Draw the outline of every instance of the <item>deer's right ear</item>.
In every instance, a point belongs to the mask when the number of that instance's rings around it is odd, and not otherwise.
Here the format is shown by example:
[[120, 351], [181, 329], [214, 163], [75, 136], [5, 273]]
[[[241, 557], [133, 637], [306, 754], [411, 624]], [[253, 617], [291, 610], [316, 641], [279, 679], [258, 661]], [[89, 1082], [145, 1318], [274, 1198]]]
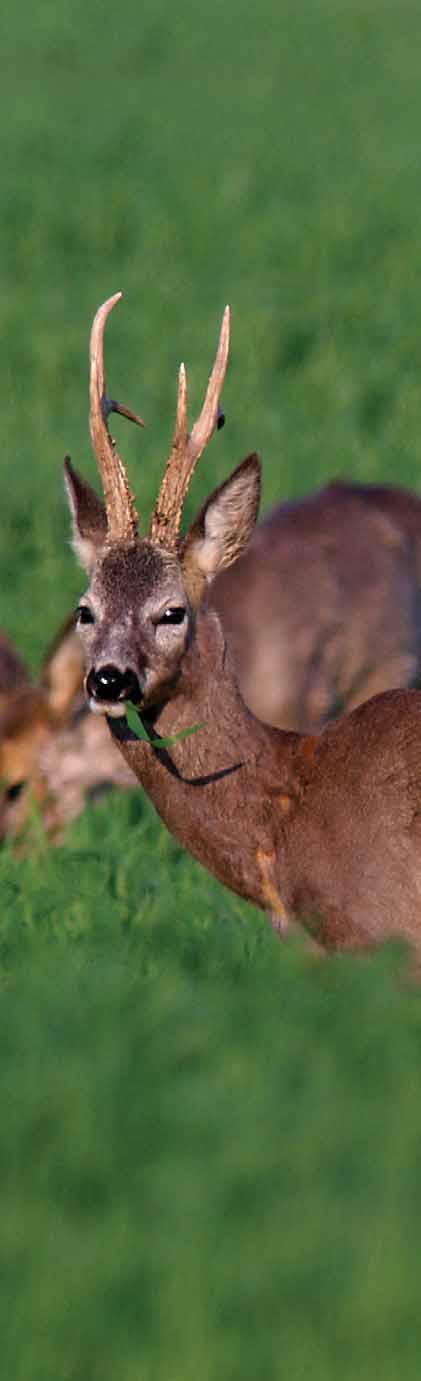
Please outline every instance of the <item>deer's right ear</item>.
[[235, 562], [251, 537], [257, 518], [260, 500], [261, 470], [259, 458], [254, 452], [242, 462], [225, 482], [214, 491], [205, 503], [182, 544], [180, 555], [184, 578], [189, 595], [194, 606], [199, 602], [206, 586], [220, 571]]
[[105, 506], [91, 486], [76, 472], [71, 463], [70, 458], [66, 456], [64, 464], [65, 483], [72, 517], [73, 535], [73, 548], [78, 559], [86, 571], [90, 575], [105, 543], [107, 532], [107, 523]]

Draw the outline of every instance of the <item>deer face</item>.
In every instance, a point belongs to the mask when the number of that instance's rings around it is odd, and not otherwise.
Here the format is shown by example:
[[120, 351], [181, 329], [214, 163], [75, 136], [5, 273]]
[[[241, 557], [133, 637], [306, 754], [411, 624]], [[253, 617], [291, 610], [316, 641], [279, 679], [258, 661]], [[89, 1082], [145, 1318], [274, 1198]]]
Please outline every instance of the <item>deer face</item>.
[[124, 715], [128, 699], [143, 708], [161, 701], [176, 681], [183, 656], [189, 641], [192, 624], [192, 610], [179, 562], [172, 554], [161, 550], [146, 539], [131, 547], [117, 546], [106, 553], [95, 567], [88, 592], [81, 600], [78, 612], [78, 629], [83, 645], [86, 670], [86, 688], [91, 710], [116, 717]]

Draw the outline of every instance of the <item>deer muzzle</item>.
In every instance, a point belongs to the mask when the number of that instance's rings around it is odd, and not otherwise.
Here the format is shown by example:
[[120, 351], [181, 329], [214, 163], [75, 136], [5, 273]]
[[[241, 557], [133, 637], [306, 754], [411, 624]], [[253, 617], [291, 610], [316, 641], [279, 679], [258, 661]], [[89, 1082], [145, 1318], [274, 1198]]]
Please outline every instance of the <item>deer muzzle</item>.
[[141, 698], [141, 687], [136, 673], [130, 668], [126, 668], [124, 671], [112, 664], [105, 664], [95, 669], [91, 668], [86, 680], [86, 690], [92, 710], [99, 712], [124, 715], [126, 702], [130, 701], [137, 705]]

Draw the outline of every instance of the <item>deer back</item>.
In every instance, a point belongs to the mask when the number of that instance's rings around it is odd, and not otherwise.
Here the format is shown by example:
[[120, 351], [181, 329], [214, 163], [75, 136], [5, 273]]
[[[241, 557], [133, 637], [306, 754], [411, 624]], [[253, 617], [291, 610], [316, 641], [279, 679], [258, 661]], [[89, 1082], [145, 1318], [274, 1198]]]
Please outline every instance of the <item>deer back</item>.
[[373, 501], [370, 491], [354, 485], [335, 484], [295, 502], [279, 505], [260, 522], [239, 561], [216, 577], [210, 598], [221, 617], [234, 654], [241, 690], [248, 705], [260, 719], [281, 727], [313, 730], [381, 690], [416, 684], [421, 668], [421, 593], [416, 548], [412, 534]]

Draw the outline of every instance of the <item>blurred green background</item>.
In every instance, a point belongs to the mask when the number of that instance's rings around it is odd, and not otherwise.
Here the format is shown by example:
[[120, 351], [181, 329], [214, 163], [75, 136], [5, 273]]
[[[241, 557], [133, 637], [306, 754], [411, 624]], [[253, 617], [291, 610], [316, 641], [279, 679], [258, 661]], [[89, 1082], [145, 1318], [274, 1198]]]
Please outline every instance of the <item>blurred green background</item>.
[[[1, 1322], [2, 1375], [16, 1381], [283, 1381], [418, 1378], [420, 1349], [418, 1248], [421, 1214], [421, 1008], [394, 950], [369, 959], [313, 962], [299, 941], [281, 948], [263, 918], [217, 886], [165, 834], [140, 792], [94, 808], [72, 827], [62, 848], [49, 854], [40, 831], [31, 857], [0, 856]], [[2, 430], [1, 467], [0, 621], [36, 670], [46, 645], [84, 585], [69, 549], [61, 470], [65, 451], [94, 480], [87, 435], [87, 345], [92, 316], [100, 301], [121, 287], [126, 295], [107, 329], [109, 391], [141, 412], [149, 425], [142, 435], [116, 419], [115, 429], [146, 522], [170, 442], [179, 360], [188, 364], [192, 412], [200, 405], [226, 300], [233, 308], [233, 349], [224, 400], [228, 423], [200, 463], [188, 511], [253, 447], [264, 457], [264, 506], [339, 474], [417, 484], [421, 467], [421, 10], [414, 0], [275, 0], [193, 3], [57, 0], [19, 9], [6, 0], [1, 19], [0, 342]]]

